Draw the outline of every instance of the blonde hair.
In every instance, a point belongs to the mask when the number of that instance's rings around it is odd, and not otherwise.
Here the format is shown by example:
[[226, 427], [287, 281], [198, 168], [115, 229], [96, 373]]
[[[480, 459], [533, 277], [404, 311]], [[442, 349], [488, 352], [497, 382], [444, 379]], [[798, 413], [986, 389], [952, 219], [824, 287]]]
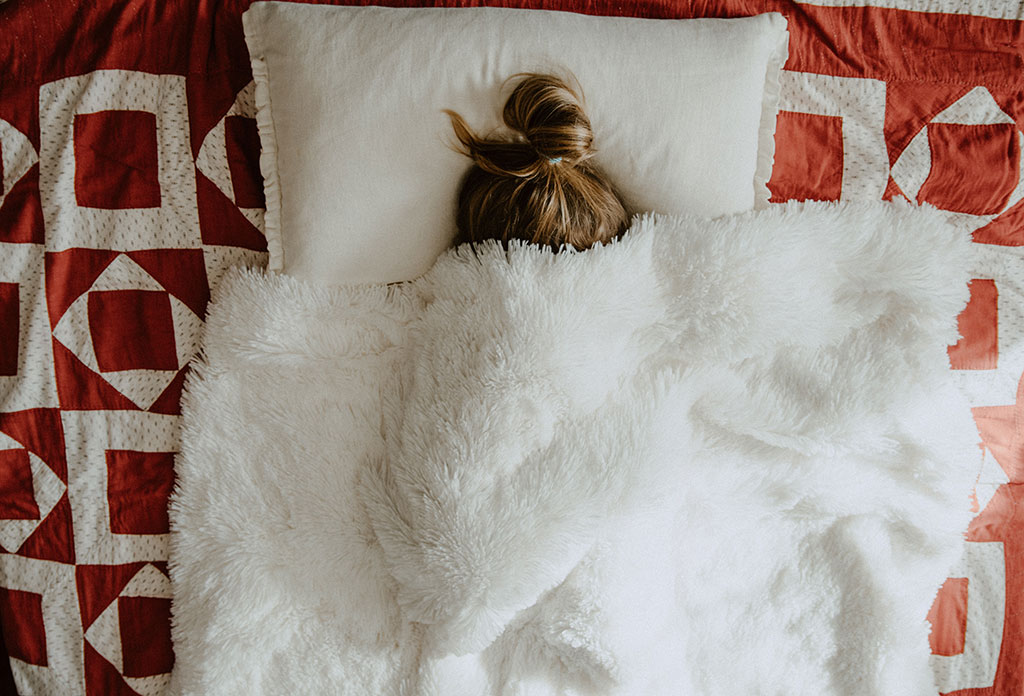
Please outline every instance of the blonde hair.
[[509, 96], [503, 110], [503, 122], [512, 132], [512, 139], [487, 139], [477, 136], [458, 113], [446, 110], [462, 152], [474, 161], [462, 183], [458, 203], [456, 244], [493, 239], [501, 240], [520, 239], [558, 249], [565, 243], [581, 250], [610, 240], [625, 230], [629, 217], [619, 197], [600, 169], [591, 160], [595, 153], [590, 122], [582, 108], [580, 96], [561, 79], [552, 75], [525, 73], [510, 77], [522, 79]]

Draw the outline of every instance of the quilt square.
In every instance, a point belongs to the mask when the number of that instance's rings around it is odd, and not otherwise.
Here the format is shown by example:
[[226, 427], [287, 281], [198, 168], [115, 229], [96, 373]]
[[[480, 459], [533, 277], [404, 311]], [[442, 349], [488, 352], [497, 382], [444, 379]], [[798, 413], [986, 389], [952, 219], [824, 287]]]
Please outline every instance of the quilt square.
[[200, 244], [193, 155], [188, 139], [188, 115], [184, 76], [131, 70], [96, 70], [40, 84], [38, 99], [48, 107], [39, 111], [39, 192], [46, 233], [46, 251], [55, 252], [76, 248], [105, 249], [124, 251], [157, 248], [197, 248]]
[[[835, 180], [840, 178], [840, 200], [877, 200], [886, 189], [890, 169], [883, 128], [886, 104], [886, 83], [880, 80], [784, 70], [780, 76], [780, 116], [776, 136], [777, 148], [773, 179], [778, 170], [780, 191], [769, 183], [776, 200], [801, 197], [826, 200], [836, 195]], [[796, 161], [779, 168], [780, 156], [785, 160], [788, 145], [793, 145]], [[812, 116], [826, 117], [823, 121]], [[794, 118], [788, 114], [801, 114]], [[818, 161], [822, 155], [828, 159]]]
[[[994, 686], [996, 679], [1003, 639], [1008, 595], [1006, 556], [1003, 542], [975, 541], [969, 530], [963, 556], [951, 571], [950, 577], [965, 580], [967, 593], [963, 623], [963, 645], [961, 650], [955, 634], [933, 641], [933, 646], [940, 648], [938, 652], [933, 649], [930, 659], [939, 693], [947, 693], [964, 689], [982, 689]], [[936, 603], [947, 601], [960, 602], [964, 586], [954, 586], [946, 588], [946, 596], [937, 598]], [[996, 688], [993, 693], [1010, 693]], [[971, 523], [974, 529], [980, 517]], [[950, 654], [942, 653], [944, 647]]]
[[63, 562], [37, 559], [11, 554], [0, 554], [0, 577], [4, 578], [5, 589], [0, 590], [0, 615], [3, 619], [3, 633], [6, 646], [11, 653], [11, 667], [19, 694], [86, 694], [82, 670], [83, 630], [75, 609], [77, 594], [74, 581], [74, 560]]
[[165, 562], [109, 565], [78, 565], [75, 569], [77, 592], [80, 604], [81, 624], [84, 628], [84, 643], [85, 695], [90, 696], [110, 696], [116, 694], [156, 695], [166, 693], [173, 661], [170, 637], [170, 585]]
[[[165, 505], [172, 474], [173, 453], [178, 450], [179, 417], [136, 411], [61, 411], [68, 458], [68, 495], [73, 513], [75, 557], [78, 564], [107, 565], [166, 560], [168, 536], [163, 516], [155, 507]], [[132, 496], [139, 496], [140, 500], [132, 501]]]
[[154, 249], [119, 253], [107, 250], [75, 249], [47, 254], [47, 305], [51, 320], [57, 382], [61, 406], [66, 409], [141, 409], [175, 414], [185, 367], [197, 348], [203, 313], [209, 296], [203, 252], [197, 249]]
[[177, 370], [179, 366], [175, 345], [175, 329], [169, 294], [163, 290], [126, 290], [93, 291], [87, 295], [89, 328], [98, 367], [101, 373], [137, 369], [162, 370]]
[[159, 207], [161, 202], [155, 114], [146, 111], [107, 110], [92, 113], [76, 114], [73, 123], [75, 168], [74, 185], [78, 205], [83, 207], [111, 209]]

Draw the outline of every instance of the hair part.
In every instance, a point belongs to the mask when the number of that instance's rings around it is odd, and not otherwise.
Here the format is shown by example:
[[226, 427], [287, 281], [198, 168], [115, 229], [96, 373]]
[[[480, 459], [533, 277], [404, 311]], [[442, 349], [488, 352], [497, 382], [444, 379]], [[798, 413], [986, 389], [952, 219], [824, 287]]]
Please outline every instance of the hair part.
[[524, 72], [509, 79], [522, 78], [509, 97], [503, 109], [503, 121], [512, 133], [511, 139], [483, 138], [474, 133], [459, 114], [446, 109], [461, 152], [474, 161], [460, 188], [456, 223], [460, 233], [455, 244], [495, 239], [504, 242], [517, 238], [558, 249], [567, 244], [581, 250], [613, 239], [626, 229], [629, 217], [615, 189], [591, 159], [594, 155], [592, 126], [583, 109], [581, 96], [557, 76]]

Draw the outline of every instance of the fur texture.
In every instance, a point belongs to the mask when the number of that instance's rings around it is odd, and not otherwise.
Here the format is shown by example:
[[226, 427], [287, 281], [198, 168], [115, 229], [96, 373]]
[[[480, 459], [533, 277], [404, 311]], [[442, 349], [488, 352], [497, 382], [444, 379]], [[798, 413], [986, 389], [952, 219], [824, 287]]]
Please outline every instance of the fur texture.
[[279, 276], [241, 270], [225, 278], [211, 306], [204, 351], [185, 387], [183, 443], [172, 506], [174, 689], [180, 694], [614, 694], [659, 696], [673, 694], [934, 694], [924, 615], [961, 547], [979, 457], [969, 407], [952, 384], [945, 347], [957, 340], [956, 317], [967, 299], [970, 238], [931, 209], [877, 204], [790, 204], [713, 221], [650, 216], [637, 220], [624, 238], [603, 248], [557, 254], [522, 244], [450, 251], [422, 279], [401, 285], [319, 289]]

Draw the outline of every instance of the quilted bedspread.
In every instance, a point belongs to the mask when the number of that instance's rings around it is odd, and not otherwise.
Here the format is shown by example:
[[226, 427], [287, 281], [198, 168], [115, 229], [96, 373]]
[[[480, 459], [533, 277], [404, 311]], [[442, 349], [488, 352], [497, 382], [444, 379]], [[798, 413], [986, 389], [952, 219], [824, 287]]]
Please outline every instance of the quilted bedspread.
[[[170, 637], [170, 585], [167, 573], [168, 502], [179, 441], [181, 387], [202, 326], [210, 290], [232, 264], [260, 265], [266, 260], [252, 77], [239, 19], [249, 0], [92, 1], [10, 0], [0, 3], [0, 551], [0, 623], [11, 669], [1, 687], [24, 694], [153, 695], [165, 692], [174, 660]], [[1024, 692], [1024, 260], [1024, 180], [1021, 175], [1024, 122], [1024, 4], [1005, 0], [518, 0], [504, 5], [650, 17], [738, 16], [776, 10], [787, 16], [791, 40], [777, 123], [773, 199], [872, 200], [905, 197], [953, 212], [972, 228], [976, 254], [968, 305], [959, 318], [962, 340], [949, 350], [950, 366], [970, 401], [985, 451], [965, 554], [931, 606], [931, 663], [941, 693], [1007, 696]]]

